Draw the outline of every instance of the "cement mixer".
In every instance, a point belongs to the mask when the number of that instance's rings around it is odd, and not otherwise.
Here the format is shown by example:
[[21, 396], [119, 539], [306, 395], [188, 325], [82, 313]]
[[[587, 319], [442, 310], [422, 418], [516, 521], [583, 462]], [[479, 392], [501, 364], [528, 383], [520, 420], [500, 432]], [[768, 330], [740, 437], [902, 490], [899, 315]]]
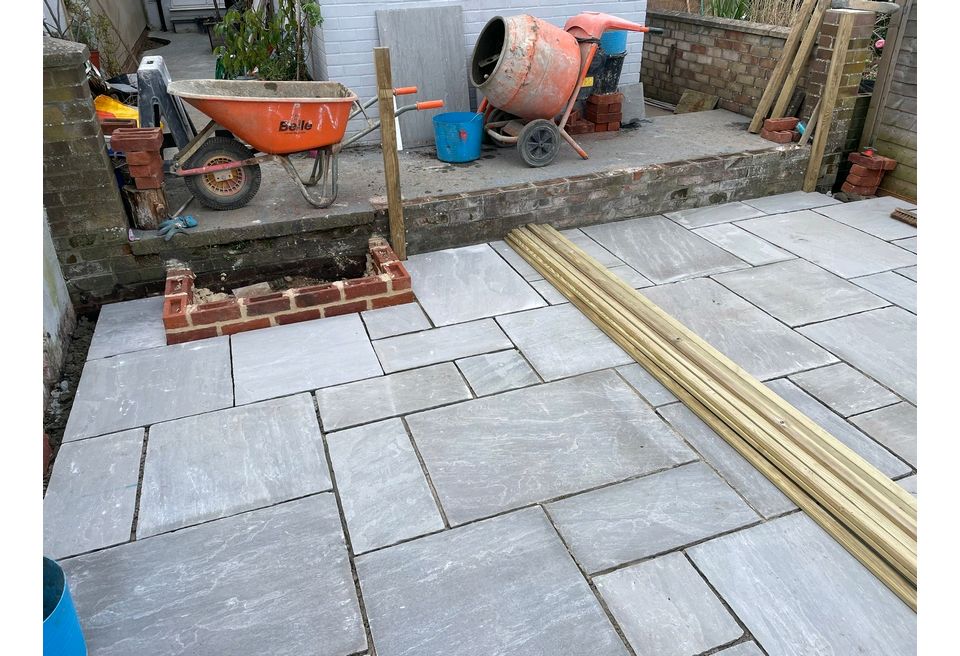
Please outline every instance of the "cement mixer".
[[563, 29], [530, 15], [492, 18], [481, 31], [473, 53], [470, 72], [472, 83], [484, 97], [477, 111], [484, 114], [485, 132], [499, 146], [516, 145], [523, 161], [529, 166], [538, 167], [550, 164], [558, 155], [561, 138], [569, 143], [583, 159], [589, 156], [564, 129], [598, 48], [600, 38], [606, 30], [623, 30], [639, 32], [662, 33], [661, 28], [650, 28], [611, 15], [594, 12], [585, 12], [569, 19]]

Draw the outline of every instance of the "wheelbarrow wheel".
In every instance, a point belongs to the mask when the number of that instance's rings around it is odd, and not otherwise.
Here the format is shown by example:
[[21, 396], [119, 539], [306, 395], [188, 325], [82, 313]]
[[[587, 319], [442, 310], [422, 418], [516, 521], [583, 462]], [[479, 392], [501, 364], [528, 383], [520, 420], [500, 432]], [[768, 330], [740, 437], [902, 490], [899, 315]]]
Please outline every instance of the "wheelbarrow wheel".
[[541, 167], [550, 164], [556, 157], [559, 151], [561, 136], [558, 127], [552, 121], [545, 119], [537, 119], [525, 125], [518, 138], [517, 147], [522, 159], [530, 167]]
[[[261, 180], [260, 164], [255, 164], [216, 172], [185, 176], [185, 183], [190, 192], [205, 206], [217, 210], [237, 209], [246, 205], [258, 191]], [[191, 169], [245, 160], [254, 157], [254, 153], [235, 139], [221, 135], [209, 138], [186, 163], [184, 168]]]

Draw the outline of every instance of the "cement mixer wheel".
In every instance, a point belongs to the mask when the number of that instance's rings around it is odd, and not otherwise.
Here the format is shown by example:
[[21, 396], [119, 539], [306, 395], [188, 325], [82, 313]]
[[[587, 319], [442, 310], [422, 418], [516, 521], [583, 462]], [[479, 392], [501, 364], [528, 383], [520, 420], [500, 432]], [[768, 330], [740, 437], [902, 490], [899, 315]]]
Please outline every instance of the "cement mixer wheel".
[[544, 119], [536, 119], [525, 125], [518, 138], [517, 147], [521, 157], [528, 166], [535, 167], [540, 167], [548, 165], [556, 158], [560, 148], [561, 136], [558, 127], [552, 121]]

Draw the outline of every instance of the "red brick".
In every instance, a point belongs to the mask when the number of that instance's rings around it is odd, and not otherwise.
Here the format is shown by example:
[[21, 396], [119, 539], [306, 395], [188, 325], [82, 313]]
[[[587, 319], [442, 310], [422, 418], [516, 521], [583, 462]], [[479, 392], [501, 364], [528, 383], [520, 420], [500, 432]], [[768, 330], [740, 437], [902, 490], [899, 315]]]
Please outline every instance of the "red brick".
[[851, 167], [850, 172], [856, 175], [861, 176], [874, 175], [879, 176], [883, 175], [883, 169], [871, 169], [863, 166], [859, 164], [853, 164]]
[[257, 316], [290, 310], [291, 308], [291, 300], [289, 296], [282, 292], [277, 293], [252, 297], [245, 299], [246, 311], [247, 316]]
[[370, 249], [370, 255], [376, 267], [381, 267], [388, 262], [396, 261], [397, 257], [392, 249], [388, 247], [378, 247]]
[[159, 161], [162, 165], [162, 157], [159, 151], [131, 151], [125, 153], [127, 165], [149, 165]]
[[164, 180], [164, 176], [161, 174], [156, 176], [144, 176], [135, 178], [135, 184], [137, 189], [158, 189], [162, 187]]
[[111, 134], [111, 150], [123, 152], [132, 151], [143, 151], [150, 152], [157, 151], [161, 148], [163, 141], [162, 128], [118, 128]]
[[216, 326], [211, 326], [192, 330], [177, 332], [167, 332], [166, 339], [168, 345], [181, 343], [218, 336], [218, 332]]
[[612, 121], [607, 124], [607, 131], [619, 131], [620, 127], [620, 122], [618, 121]]
[[587, 120], [588, 120], [596, 124], [614, 122], [619, 122], [622, 117], [622, 112], [587, 112]]
[[799, 142], [800, 139], [802, 135], [801, 134], [798, 130], [793, 130], [791, 131], [792, 139], [790, 139], [794, 142]]
[[392, 289], [395, 291], [410, 289], [411, 283], [410, 275], [402, 263], [398, 262], [387, 264], [385, 272], [391, 276], [392, 280]]
[[148, 164], [141, 165], [129, 164], [128, 167], [130, 175], [136, 178], [145, 177], [155, 177], [160, 176], [162, 179], [163, 171], [163, 161], [159, 159]]
[[800, 119], [796, 118], [772, 118], [764, 120], [763, 124], [763, 129], [774, 132], [781, 131], [786, 131], [793, 130], [797, 125]]
[[594, 131], [597, 132], [606, 132], [607, 130], [607, 124], [605, 123], [596, 123], [595, 126]]
[[169, 272], [166, 281], [164, 296], [168, 296], [182, 294], [190, 295], [193, 290], [193, 278], [185, 276], [171, 276]]
[[622, 93], [616, 92], [617, 93], [601, 94], [591, 94], [587, 99], [587, 104], [601, 107], [605, 107], [613, 104], [622, 103], [624, 98]]
[[881, 182], [883, 175], [883, 171], [877, 172], [877, 174], [863, 175], [858, 175], [851, 172], [846, 179], [847, 182], [855, 186], [864, 187], [877, 187]]
[[851, 184], [848, 182], [844, 182], [841, 188], [845, 193], [850, 193], [865, 196], [871, 196], [875, 195], [877, 188], [876, 186], [867, 187], [863, 187]]
[[777, 143], [788, 143], [792, 141], [792, 131], [769, 131], [765, 129], [761, 129], [761, 137], [767, 140]]
[[188, 327], [189, 323], [186, 314], [187, 298], [184, 296], [165, 297], [162, 314], [163, 322], [166, 329], [172, 329]]
[[387, 292], [387, 283], [379, 278], [370, 277], [347, 280], [344, 285], [344, 293], [345, 299], [353, 299], [371, 296]]
[[228, 324], [221, 326], [221, 334], [226, 335], [230, 335], [251, 330], [269, 327], [271, 323], [269, 318], [263, 317], [260, 318], [247, 320], [241, 322]]
[[342, 300], [341, 289], [330, 283], [325, 284], [301, 288], [294, 290], [294, 305], [301, 308], [321, 305]]
[[891, 171], [895, 169], [897, 165], [897, 161], [891, 158], [883, 156], [874, 156], [882, 161], [883, 166], [883, 170], [887, 171]]
[[408, 291], [406, 292], [380, 297], [370, 299], [370, 305], [372, 309], [398, 305], [415, 301], [415, 297], [412, 291]]
[[313, 308], [291, 313], [277, 315], [275, 318], [278, 325], [284, 325], [309, 320], [319, 319], [323, 316], [321, 308]]
[[367, 300], [361, 300], [357, 301], [352, 301], [323, 307], [324, 317], [329, 317], [363, 311], [368, 309]]
[[191, 309], [189, 314], [191, 322], [194, 326], [238, 319], [241, 317], [240, 305], [236, 299], [230, 299], [195, 306]]
[[858, 152], [853, 152], [848, 155], [848, 161], [852, 162], [853, 164], [858, 165], [870, 170], [880, 170], [884, 168], [884, 161], [877, 156], [870, 157]]

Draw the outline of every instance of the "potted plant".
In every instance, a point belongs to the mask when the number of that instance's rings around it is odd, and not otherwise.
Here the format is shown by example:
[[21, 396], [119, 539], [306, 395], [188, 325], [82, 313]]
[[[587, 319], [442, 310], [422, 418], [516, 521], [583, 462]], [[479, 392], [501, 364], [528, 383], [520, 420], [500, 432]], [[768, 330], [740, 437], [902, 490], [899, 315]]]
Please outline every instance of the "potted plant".
[[[88, 0], [62, 0], [63, 13], [60, 12], [61, 4], [58, 0], [43, 0], [53, 22], [44, 19], [44, 28], [49, 35], [59, 38], [85, 44], [90, 52], [90, 60], [96, 68], [115, 73], [119, 71], [119, 63], [117, 59], [118, 48], [112, 24], [105, 14], [93, 11]], [[51, 6], [51, 1], [56, 3], [55, 8]]]

